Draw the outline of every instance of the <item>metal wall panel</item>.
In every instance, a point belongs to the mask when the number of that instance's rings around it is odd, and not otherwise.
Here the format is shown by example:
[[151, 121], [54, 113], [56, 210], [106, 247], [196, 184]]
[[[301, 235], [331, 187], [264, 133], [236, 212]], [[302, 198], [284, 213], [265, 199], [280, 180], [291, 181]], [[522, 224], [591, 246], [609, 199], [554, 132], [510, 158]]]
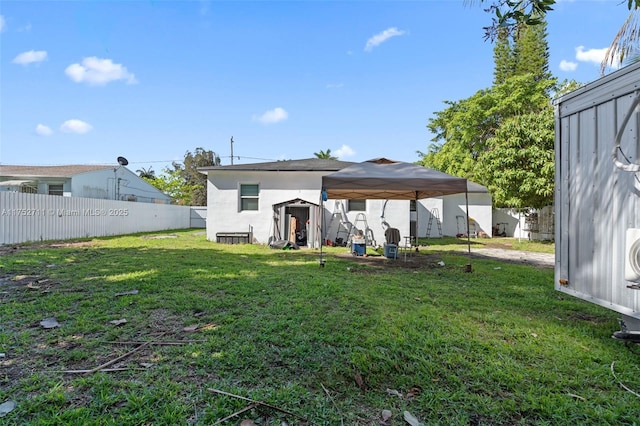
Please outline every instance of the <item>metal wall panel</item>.
[[0, 244], [12, 244], [33, 241], [58, 240], [128, 234], [140, 232], [148, 232], [173, 229], [189, 229], [191, 210], [188, 206], [179, 206], [72, 197], [52, 196], [40, 194], [27, 194], [11, 192], [0, 192]]
[[[616, 169], [611, 158], [616, 134], [640, 84], [640, 63], [612, 74], [556, 101], [556, 216], [558, 224], [556, 235], [556, 289], [640, 319], [640, 291], [628, 288], [631, 283], [624, 280], [625, 238], [627, 228], [640, 227], [640, 175]], [[630, 162], [639, 162], [638, 123], [640, 119], [637, 111], [625, 129], [621, 147]], [[564, 285], [560, 280], [567, 280], [569, 285]]]

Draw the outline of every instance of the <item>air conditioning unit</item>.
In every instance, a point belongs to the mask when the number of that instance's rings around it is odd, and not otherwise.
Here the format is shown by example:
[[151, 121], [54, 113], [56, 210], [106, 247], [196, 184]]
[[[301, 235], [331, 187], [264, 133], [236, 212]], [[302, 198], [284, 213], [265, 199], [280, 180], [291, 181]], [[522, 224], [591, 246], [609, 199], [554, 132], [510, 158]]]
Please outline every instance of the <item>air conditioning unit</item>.
[[625, 280], [633, 282], [640, 282], [640, 229], [636, 228], [628, 228], [626, 234], [625, 264]]

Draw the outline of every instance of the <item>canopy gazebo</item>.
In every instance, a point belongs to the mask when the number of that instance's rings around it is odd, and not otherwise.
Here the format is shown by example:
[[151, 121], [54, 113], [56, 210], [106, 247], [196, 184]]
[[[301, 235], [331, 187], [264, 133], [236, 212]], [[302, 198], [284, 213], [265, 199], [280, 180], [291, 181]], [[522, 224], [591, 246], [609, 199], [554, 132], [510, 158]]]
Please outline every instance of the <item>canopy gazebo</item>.
[[[374, 199], [397, 200], [415, 200], [455, 194], [465, 193], [466, 204], [468, 252], [470, 256], [470, 240], [468, 226], [468, 190], [467, 179], [449, 175], [445, 173], [413, 164], [395, 161], [384, 158], [378, 158], [355, 164], [334, 173], [323, 176], [322, 181], [322, 193], [321, 202], [331, 199]], [[470, 272], [470, 262], [466, 268]], [[321, 266], [324, 261], [321, 257]]]

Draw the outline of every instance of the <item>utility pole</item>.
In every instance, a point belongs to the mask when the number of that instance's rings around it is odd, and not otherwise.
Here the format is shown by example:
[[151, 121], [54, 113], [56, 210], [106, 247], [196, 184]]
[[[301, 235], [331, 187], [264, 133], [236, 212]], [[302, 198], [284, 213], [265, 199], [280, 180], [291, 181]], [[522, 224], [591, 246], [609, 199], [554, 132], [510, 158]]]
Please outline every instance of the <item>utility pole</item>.
[[233, 165], [233, 157], [234, 159], [233, 150], [233, 146], [234, 140], [233, 142], [233, 137], [232, 135], [230, 140], [231, 152], [231, 165]]

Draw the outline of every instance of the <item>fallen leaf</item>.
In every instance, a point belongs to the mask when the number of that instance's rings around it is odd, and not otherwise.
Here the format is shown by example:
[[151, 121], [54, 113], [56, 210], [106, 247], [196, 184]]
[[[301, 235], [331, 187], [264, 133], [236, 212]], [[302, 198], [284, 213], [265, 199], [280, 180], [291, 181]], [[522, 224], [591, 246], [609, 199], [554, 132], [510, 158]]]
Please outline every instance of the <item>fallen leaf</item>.
[[355, 380], [358, 387], [363, 390], [366, 388], [364, 381], [362, 377], [359, 373], [355, 373], [354, 376], [354, 380]]
[[39, 287], [41, 286], [35, 286], [33, 282], [31, 282], [27, 284], [27, 288], [36, 290], [41, 288]]
[[123, 318], [124, 319], [121, 319], [109, 321], [109, 323], [115, 325], [119, 325], [127, 323], [127, 320]]
[[240, 423], [240, 426], [257, 426], [253, 421], [246, 419]]
[[17, 405], [15, 401], [8, 400], [10, 401], [5, 401], [4, 403], [0, 404], [0, 417], [3, 417], [15, 409], [16, 405]]
[[152, 363], [141, 362], [140, 365], [145, 368], [149, 368], [155, 365], [156, 364]]
[[412, 398], [417, 395], [421, 394], [422, 390], [420, 387], [416, 386], [414, 386], [406, 393], [406, 397], [408, 398]]
[[55, 318], [46, 318], [40, 322], [40, 324], [43, 328], [48, 329], [52, 328], [59, 327], [59, 324]]
[[424, 426], [424, 424], [422, 423], [414, 416], [409, 412], [408, 411], [404, 411], [404, 420], [412, 426]]
[[386, 389], [386, 392], [390, 395], [396, 396], [400, 398], [404, 397], [403, 396], [399, 391], [392, 389]]
[[392, 412], [389, 410], [383, 410], [381, 414], [382, 420], [385, 422], [391, 418], [392, 416]]
[[186, 332], [192, 332], [196, 331], [199, 327], [197, 324], [196, 325], [188, 326], [183, 328], [183, 331]]
[[118, 297], [126, 295], [136, 295], [140, 292], [137, 290], [130, 290], [132, 291], [128, 291], [120, 293], [117, 293], [113, 296]]
[[531, 333], [531, 336], [535, 338], [536, 337], [537, 337], [539, 336], [535, 333]]

